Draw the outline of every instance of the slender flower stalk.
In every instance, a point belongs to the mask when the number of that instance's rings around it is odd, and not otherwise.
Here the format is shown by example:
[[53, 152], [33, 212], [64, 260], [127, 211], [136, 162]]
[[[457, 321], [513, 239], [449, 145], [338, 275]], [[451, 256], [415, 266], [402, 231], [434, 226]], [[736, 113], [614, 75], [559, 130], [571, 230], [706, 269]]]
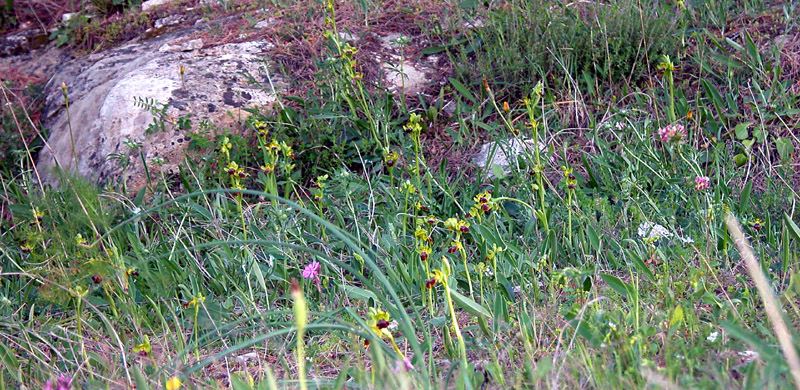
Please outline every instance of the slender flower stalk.
[[305, 361], [304, 334], [308, 319], [307, 308], [307, 304], [299, 284], [293, 281], [291, 288], [291, 296], [293, 300], [293, 308], [295, 320], [295, 326], [297, 330], [296, 355], [298, 371], [298, 378], [301, 390], [307, 390], [306, 378]]
[[668, 56], [665, 55], [662, 60], [662, 62], [658, 65], [658, 69], [666, 76], [668, 82], [669, 100], [669, 104], [668, 119], [671, 123], [676, 121], [675, 106], [674, 84], [674, 80], [673, 73], [676, 69], [675, 65]]
[[539, 123], [535, 117], [535, 109], [541, 99], [543, 86], [540, 81], [534, 89], [530, 99], [526, 98], [524, 101], [526, 106], [526, 110], [528, 114], [529, 123], [532, 133], [532, 138], [534, 146], [534, 165], [531, 170], [534, 176], [536, 182], [532, 186], [534, 191], [538, 192], [539, 198], [539, 210], [534, 211], [537, 216], [542, 222], [542, 224], [545, 229], [545, 235], [549, 235], [549, 226], [547, 216], [547, 205], [545, 201], [544, 179], [543, 174], [544, 166], [541, 161], [539, 145]]
[[468, 364], [465, 344], [459, 325], [451, 295], [449, 284], [449, 277], [451, 269], [448, 259], [443, 256], [442, 263], [442, 271], [435, 270], [436, 279], [440, 281], [443, 286], [445, 297], [451, 318], [453, 330], [456, 335], [458, 342], [462, 366], [462, 373], [464, 376], [465, 381], [468, 380], [467, 370]]

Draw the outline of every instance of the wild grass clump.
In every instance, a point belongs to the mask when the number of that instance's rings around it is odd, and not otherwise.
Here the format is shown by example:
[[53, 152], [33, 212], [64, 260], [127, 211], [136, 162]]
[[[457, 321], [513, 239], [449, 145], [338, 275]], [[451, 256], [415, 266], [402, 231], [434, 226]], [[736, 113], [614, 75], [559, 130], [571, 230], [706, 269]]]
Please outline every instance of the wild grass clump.
[[663, 55], [675, 55], [678, 50], [677, 24], [682, 12], [673, 1], [654, 1], [617, 0], [609, 2], [555, 2], [539, 0], [535, 1], [509, 1], [500, 6], [485, 9], [481, 6], [465, 9], [470, 21], [464, 23], [466, 50], [461, 50], [456, 63], [467, 64], [473, 56], [476, 67], [456, 67], [462, 79], [471, 80], [488, 79], [515, 97], [524, 92], [518, 81], [545, 79], [554, 90], [567, 90], [578, 88], [585, 93], [596, 93], [599, 85], [612, 85], [636, 83], [645, 75], [651, 74], [655, 65]]
[[[503, 80], [524, 93], [519, 100], [500, 97], [496, 80], [481, 80], [477, 91], [451, 78], [456, 108], [451, 118], [438, 105], [408, 105], [380, 87], [366, 85], [353, 47], [337, 39], [335, 1], [325, 3], [328, 49], [316, 95], [279, 98], [275, 112], [254, 111], [242, 136], [220, 133], [197, 138], [194, 152], [204, 155], [181, 168], [179, 183], [162, 176], [131, 196], [66, 175], [58, 189], [41, 186], [31, 165], [12, 176], [0, 175], [0, 385], [52, 388], [134, 387], [138, 389], [419, 388], [647, 388], [652, 386], [698, 388], [791, 388], [798, 371], [794, 341], [800, 317], [797, 301], [800, 246], [793, 152], [797, 139], [762, 126], [763, 165], [738, 162], [735, 154], [756, 131], [733, 124], [731, 101], [716, 109], [712, 92], [683, 85], [686, 59], [662, 56], [652, 65], [662, 72], [653, 83], [626, 85], [637, 93], [591, 118], [592, 128], [566, 129], [559, 125], [558, 94], [543, 78]], [[487, 138], [545, 144], [518, 152], [508, 166], [478, 167], [470, 177], [460, 172], [463, 162], [431, 163], [430, 147], [447, 134], [453, 148]], [[616, 83], [606, 75], [595, 80], [604, 87]], [[768, 154], [781, 140], [783, 153]]]

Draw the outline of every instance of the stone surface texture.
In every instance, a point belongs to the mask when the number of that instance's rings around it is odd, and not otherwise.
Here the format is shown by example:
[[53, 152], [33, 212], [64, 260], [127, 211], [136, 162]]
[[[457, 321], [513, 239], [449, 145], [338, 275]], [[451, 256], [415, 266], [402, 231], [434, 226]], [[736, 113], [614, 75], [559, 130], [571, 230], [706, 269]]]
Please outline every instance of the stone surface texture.
[[[527, 139], [516, 139], [512, 138], [483, 144], [473, 160], [474, 164], [487, 172], [490, 177], [495, 177], [495, 165], [499, 167], [505, 173], [509, 173], [512, 168], [518, 167], [518, 159], [523, 157], [528, 153], [535, 153], [535, 144], [533, 140]], [[542, 151], [546, 148], [544, 144], [539, 144], [539, 150]]]
[[143, 11], [148, 11], [154, 8], [155, 7], [161, 6], [172, 2], [176, 0], [148, 0], [141, 3], [141, 7]]
[[[129, 44], [68, 62], [60, 66], [45, 87], [47, 96], [42, 123], [50, 132], [47, 145], [38, 156], [38, 167], [46, 183], [58, 185], [58, 176], [54, 169], [58, 164], [63, 170], [73, 171], [99, 184], [124, 181], [129, 191], [135, 191], [148, 183], [139, 152], [128, 147], [133, 143], [142, 144], [141, 150], [151, 175], [174, 172], [183, 163], [190, 132], [196, 132], [202, 120], [223, 128], [245, 119], [250, 114], [243, 109], [253, 107], [269, 108], [274, 101], [274, 95], [265, 91], [261, 85], [269, 87], [265, 63], [261, 60], [270, 43], [258, 41], [210, 47], [189, 40], [191, 31], [179, 31], [153, 40]], [[148, 128], [155, 118], [134, 99], [152, 99], [167, 106], [166, 131], [148, 132]], [[192, 129], [182, 130], [172, 123], [191, 113]], [[62, 82], [67, 86], [70, 122], [61, 88]], [[120, 168], [119, 156], [131, 162], [125, 169]], [[187, 50], [158, 50], [164, 47], [179, 47]], [[180, 74], [179, 67], [184, 66], [184, 76]], [[159, 169], [155, 161], [164, 163]]]
[[407, 96], [412, 96], [424, 92], [426, 86], [431, 83], [431, 77], [428, 75], [434, 72], [433, 68], [424, 61], [416, 61], [411, 59], [404, 55], [404, 42], [408, 42], [412, 38], [399, 33], [391, 33], [378, 38], [385, 54], [378, 59], [382, 66], [384, 76], [383, 76], [385, 87], [394, 93], [401, 92]]

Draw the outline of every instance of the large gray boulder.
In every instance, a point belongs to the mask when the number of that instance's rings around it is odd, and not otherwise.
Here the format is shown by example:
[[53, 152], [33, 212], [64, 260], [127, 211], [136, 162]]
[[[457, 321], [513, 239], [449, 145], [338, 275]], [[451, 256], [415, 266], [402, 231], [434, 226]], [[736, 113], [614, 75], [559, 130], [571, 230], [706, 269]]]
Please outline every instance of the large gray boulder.
[[[272, 91], [253, 84], [248, 76], [265, 86], [269, 86], [264, 56], [270, 44], [265, 41], [237, 43], [211, 47], [194, 38], [190, 29], [146, 41], [132, 43], [63, 64], [46, 85], [47, 98], [43, 116], [43, 125], [49, 132], [48, 143], [38, 156], [38, 167], [46, 183], [58, 185], [57, 166], [84, 176], [101, 185], [110, 182], [124, 182], [130, 191], [135, 191], [148, 183], [138, 150], [133, 150], [129, 145], [140, 144], [151, 176], [164, 172], [173, 172], [183, 163], [190, 132], [196, 131], [203, 120], [236, 131], [237, 123], [247, 117], [246, 108], [257, 106], [264, 108], [270, 107], [275, 99]], [[168, 105], [166, 112], [169, 123], [191, 113], [192, 129], [181, 129], [167, 123], [165, 131], [147, 132], [155, 116], [137, 104], [137, 99], [146, 99]], [[69, 121], [61, 87], [63, 82], [67, 87], [69, 102]], [[125, 168], [120, 159], [131, 162]], [[182, 65], [185, 71], [182, 78], [179, 70]]]

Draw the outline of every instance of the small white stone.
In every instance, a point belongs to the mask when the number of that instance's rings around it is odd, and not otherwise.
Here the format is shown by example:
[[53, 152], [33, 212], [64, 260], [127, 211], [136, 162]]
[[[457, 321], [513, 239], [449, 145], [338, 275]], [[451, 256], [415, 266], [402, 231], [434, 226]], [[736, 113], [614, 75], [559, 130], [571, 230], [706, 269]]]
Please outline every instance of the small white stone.
[[390, 90], [397, 91], [403, 89], [406, 95], [413, 95], [422, 91], [426, 83], [429, 81], [424, 71], [418, 70], [412, 62], [404, 61], [398, 65], [387, 67], [386, 81]]
[[354, 42], [358, 40], [358, 37], [348, 32], [339, 32], [338, 36], [340, 41], [347, 42]]
[[159, 29], [163, 27], [174, 25], [175, 25], [179, 23], [184, 20], [182, 16], [178, 15], [174, 15], [156, 20], [154, 24], [154, 28]]
[[472, 21], [466, 21], [462, 22], [462, 26], [467, 29], [470, 29], [481, 28], [485, 26], [485, 24], [482, 19], [476, 19]]
[[254, 25], [254, 28], [259, 29], [263, 29], [268, 27], [274, 23], [276, 19], [272, 18], [271, 18], [264, 20], [260, 21]]
[[737, 353], [738, 356], [742, 357], [745, 362], [750, 362], [754, 360], [759, 358], [759, 354], [758, 353], [754, 351], [746, 350], [747, 351], [742, 351]]
[[162, 46], [159, 50], [159, 52], [185, 52], [202, 49], [204, 45], [202, 39], [195, 39], [183, 43], [178, 45], [174, 45], [166, 44]]
[[[533, 140], [525, 139], [509, 139], [487, 143], [483, 145], [473, 161], [477, 166], [488, 171], [489, 178], [495, 176], [493, 166], [497, 165], [505, 173], [509, 173], [512, 165], [516, 166], [518, 158], [524, 156], [526, 152], [533, 153], [535, 146]], [[539, 150], [543, 152], [545, 145], [540, 143]]]
[[159, 6], [166, 4], [174, 0], [148, 0], [141, 3], [142, 12], [143, 11], [148, 11], [153, 8]]
[[236, 361], [241, 364], [246, 362], [253, 361], [258, 359], [258, 354], [255, 352], [250, 352], [242, 355], [236, 356]]

